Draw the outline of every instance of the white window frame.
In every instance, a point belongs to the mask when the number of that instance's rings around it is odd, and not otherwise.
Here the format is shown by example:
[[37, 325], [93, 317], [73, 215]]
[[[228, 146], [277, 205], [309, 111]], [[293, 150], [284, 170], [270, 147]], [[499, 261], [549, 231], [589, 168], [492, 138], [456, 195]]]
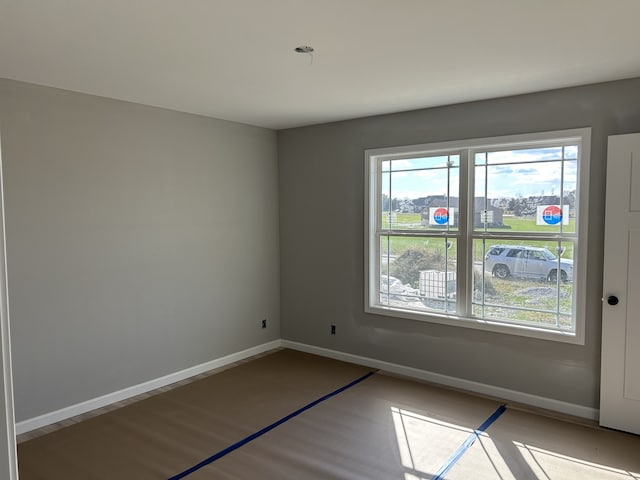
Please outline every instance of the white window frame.
[[[586, 287], [588, 200], [591, 127], [576, 129], [445, 142], [365, 150], [365, 311], [369, 313], [448, 325], [584, 345], [585, 327], [585, 297]], [[479, 234], [473, 228], [472, 216], [474, 196], [468, 194], [474, 190], [474, 152], [480, 151], [550, 146], [560, 145], [577, 143], [579, 151], [577, 168], [576, 203], [578, 207], [576, 226], [577, 241], [573, 256], [574, 266], [574, 300], [573, 311], [574, 331], [564, 331], [471, 316], [471, 296], [466, 293], [472, 291], [472, 251], [474, 238], [491, 238], [491, 233]], [[458, 248], [457, 259], [459, 267], [457, 277], [458, 306], [455, 314], [436, 311], [421, 311], [376, 303], [380, 296], [380, 248], [378, 222], [382, 212], [381, 199], [381, 180], [382, 161], [435, 155], [433, 154], [451, 154], [460, 155], [460, 224], [458, 228]], [[546, 234], [545, 239], [554, 236]]]

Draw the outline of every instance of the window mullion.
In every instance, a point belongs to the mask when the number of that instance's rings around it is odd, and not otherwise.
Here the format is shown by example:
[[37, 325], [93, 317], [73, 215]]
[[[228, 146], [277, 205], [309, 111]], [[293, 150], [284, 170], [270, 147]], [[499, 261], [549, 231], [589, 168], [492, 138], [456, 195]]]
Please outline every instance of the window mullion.
[[469, 317], [471, 312], [472, 272], [472, 243], [469, 237], [469, 221], [474, 217], [471, 213], [470, 207], [473, 197], [473, 191], [472, 186], [473, 176], [469, 168], [470, 154], [469, 149], [460, 151], [459, 202], [458, 244], [457, 279], [457, 310], [459, 315], [463, 317]]

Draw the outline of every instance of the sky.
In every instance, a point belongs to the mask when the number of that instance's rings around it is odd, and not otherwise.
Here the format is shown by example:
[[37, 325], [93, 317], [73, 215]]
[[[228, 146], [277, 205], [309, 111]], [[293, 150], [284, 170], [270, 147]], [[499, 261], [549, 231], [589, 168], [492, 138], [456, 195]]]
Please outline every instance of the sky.
[[[499, 198], [525, 197], [543, 195], [559, 195], [564, 182], [563, 192], [576, 191], [577, 181], [577, 146], [564, 147], [564, 163], [562, 159], [562, 147], [504, 151], [475, 154], [475, 173], [476, 197]], [[459, 196], [458, 180], [460, 159], [458, 155], [384, 161], [382, 167], [383, 193], [389, 195], [389, 178], [392, 177], [391, 198], [413, 199], [430, 195], [449, 195], [453, 197]], [[452, 166], [447, 169], [447, 162]]]

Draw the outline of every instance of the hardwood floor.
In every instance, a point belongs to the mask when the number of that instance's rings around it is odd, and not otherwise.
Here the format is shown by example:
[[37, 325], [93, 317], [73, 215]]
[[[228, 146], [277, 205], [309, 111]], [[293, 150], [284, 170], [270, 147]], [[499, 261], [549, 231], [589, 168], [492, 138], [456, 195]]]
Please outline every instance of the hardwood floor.
[[500, 401], [368, 369], [360, 366], [283, 348], [248, 359], [21, 436], [18, 448], [20, 480], [88, 480], [182, 478], [201, 480], [216, 478], [256, 478], [278, 480], [285, 478], [387, 480], [391, 478], [465, 480], [559, 480], [572, 479], [605, 480], [640, 480], [640, 436], [599, 428], [594, 422], [520, 405]]

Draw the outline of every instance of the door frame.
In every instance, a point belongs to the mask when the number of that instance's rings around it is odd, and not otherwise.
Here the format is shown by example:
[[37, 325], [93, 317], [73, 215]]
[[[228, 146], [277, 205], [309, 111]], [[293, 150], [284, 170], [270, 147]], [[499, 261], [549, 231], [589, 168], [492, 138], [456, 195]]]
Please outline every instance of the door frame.
[[4, 191], [1, 142], [0, 136], [0, 478], [5, 478], [9, 480], [18, 480], [17, 455], [12, 371], [9, 312], [7, 280], [6, 247], [4, 205]]

